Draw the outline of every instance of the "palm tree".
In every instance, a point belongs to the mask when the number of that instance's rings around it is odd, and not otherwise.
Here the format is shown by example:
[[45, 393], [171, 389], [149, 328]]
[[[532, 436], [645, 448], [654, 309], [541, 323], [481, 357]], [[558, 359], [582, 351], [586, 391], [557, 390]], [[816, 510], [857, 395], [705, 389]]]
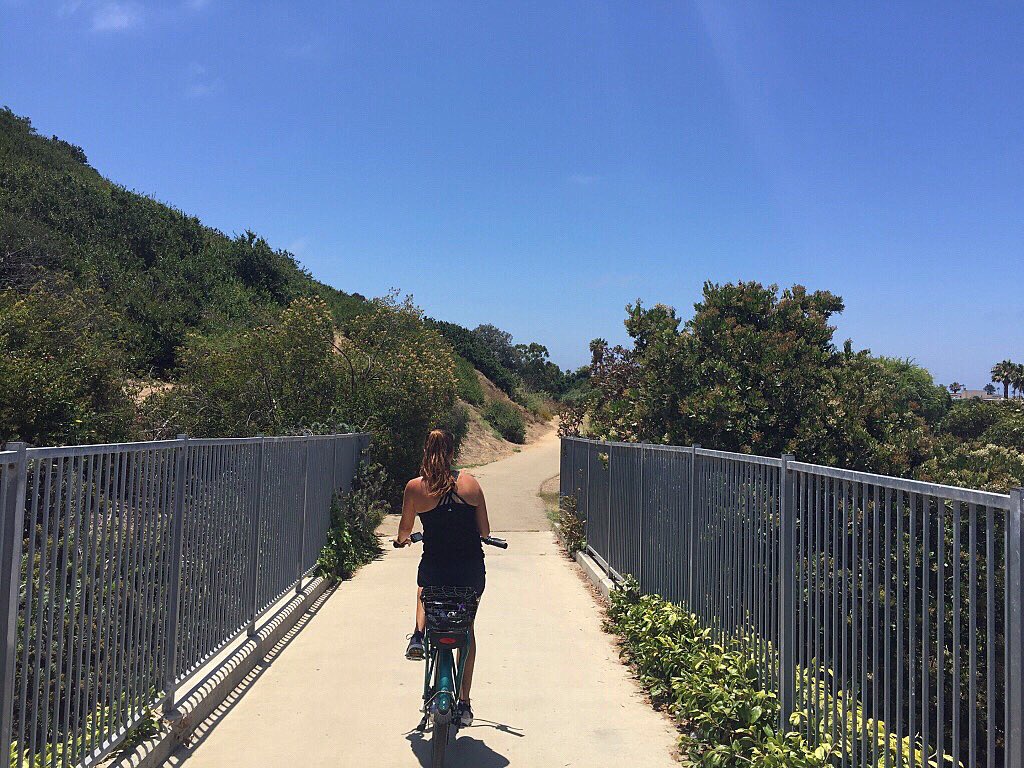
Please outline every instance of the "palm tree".
[[1011, 382], [1018, 397], [1024, 393], [1024, 364], [1015, 364], [1012, 369], [1010, 374]]
[[952, 394], [956, 395], [965, 388], [961, 383], [955, 381], [949, 385], [948, 388]]
[[990, 397], [995, 394], [996, 388], [991, 382], [984, 387], [984, 390]]
[[1012, 371], [1014, 370], [1015, 364], [1008, 359], [994, 365], [991, 371], [992, 380], [1003, 384], [1004, 394], [1004, 399], [1009, 398], [1009, 390], [1012, 379]]

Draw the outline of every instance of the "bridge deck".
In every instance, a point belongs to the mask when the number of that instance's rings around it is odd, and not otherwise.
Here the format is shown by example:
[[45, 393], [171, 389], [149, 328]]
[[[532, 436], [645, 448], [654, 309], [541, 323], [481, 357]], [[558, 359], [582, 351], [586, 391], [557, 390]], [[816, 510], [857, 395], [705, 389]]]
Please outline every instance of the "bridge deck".
[[[560, 554], [536, 493], [541, 482], [557, 472], [558, 440], [547, 439], [517, 455], [474, 471], [487, 493], [494, 531], [510, 539], [509, 551], [488, 550], [488, 588], [478, 617], [479, 657], [473, 696], [476, 724], [460, 733], [449, 764], [477, 768], [513, 766], [673, 766], [674, 733], [666, 718], [652, 711], [619, 661], [611, 638], [602, 631], [599, 611], [575, 567]], [[171, 760], [188, 768], [372, 766], [376, 767], [429, 765], [429, 744], [413, 730], [418, 720], [423, 668], [402, 658], [407, 634], [411, 630], [417, 548], [388, 552], [327, 598], [285, 648], [252, 675], [249, 684]]]

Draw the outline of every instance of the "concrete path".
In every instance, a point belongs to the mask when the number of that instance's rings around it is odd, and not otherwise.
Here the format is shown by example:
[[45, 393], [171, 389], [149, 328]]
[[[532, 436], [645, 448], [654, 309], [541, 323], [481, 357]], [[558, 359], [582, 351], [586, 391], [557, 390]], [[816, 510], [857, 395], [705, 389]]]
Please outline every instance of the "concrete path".
[[[485, 489], [495, 535], [507, 534], [509, 550], [487, 549], [488, 588], [478, 616], [479, 658], [473, 696], [476, 724], [461, 731], [451, 754], [451, 768], [562, 767], [609, 768], [623, 766], [654, 768], [678, 766], [671, 754], [677, 737], [665, 717], [652, 711], [619, 659], [610, 637], [602, 631], [600, 612], [576, 566], [559, 551], [536, 492], [541, 483], [558, 471], [558, 441], [553, 435], [519, 454], [473, 470]], [[423, 667], [403, 659], [406, 636], [411, 629], [418, 547], [391, 550], [338, 588], [249, 682], [201, 732], [195, 744], [179, 751], [170, 764], [194, 768], [315, 768], [365, 766], [374, 768], [430, 766], [429, 743], [413, 730], [418, 721]]]

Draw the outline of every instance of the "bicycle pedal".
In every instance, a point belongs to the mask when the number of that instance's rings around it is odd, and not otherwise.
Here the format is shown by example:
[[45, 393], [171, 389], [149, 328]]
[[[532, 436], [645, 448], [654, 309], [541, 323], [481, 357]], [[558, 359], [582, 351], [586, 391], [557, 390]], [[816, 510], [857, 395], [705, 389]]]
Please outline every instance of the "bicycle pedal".
[[418, 725], [417, 724], [416, 730], [422, 733], [426, 731], [428, 723], [428, 718], [425, 714]]

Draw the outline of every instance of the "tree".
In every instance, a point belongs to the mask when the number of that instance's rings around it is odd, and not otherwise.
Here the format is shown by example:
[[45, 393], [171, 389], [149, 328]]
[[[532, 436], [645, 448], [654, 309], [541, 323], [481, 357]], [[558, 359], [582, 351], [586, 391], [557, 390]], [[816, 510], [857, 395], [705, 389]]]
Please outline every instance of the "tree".
[[502, 366], [516, 373], [520, 370], [522, 362], [518, 351], [513, 344], [511, 335], [491, 324], [484, 324], [477, 326], [472, 333], [493, 353]]
[[1024, 364], [1014, 364], [1009, 372], [1009, 376], [1017, 396], [1020, 397], [1024, 392]]
[[1003, 397], [1009, 399], [1009, 390], [1012, 380], [1012, 374], [1015, 364], [1009, 360], [1005, 360], [995, 364], [991, 370], [992, 381], [1002, 383], [1004, 392]]
[[955, 395], [964, 389], [964, 386], [958, 382], [955, 381], [949, 385], [949, 389], [951, 393]]
[[991, 382], [984, 387], [984, 391], [990, 396], [994, 395], [996, 391], [996, 388]]
[[854, 352], [849, 342], [841, 352], [835, 348], [830, 317], [843, 309], [842, 299], [828, 292], [809, 292], [799, 285], [785, 291], [753, 282], [721, 285], [707, 283], [693, 318], [682, 327], [674, 309], [660, 304], [647, 309], [639, 303], [627, 307], [626, 327], [633, 340], [633, 348], [611, 347], [602, 340], [592, 341], [589, 399], [590, 431], [601, 437], [683, 444], [695, 442], [722, 450], [775, 455], [789, 450], [804, 460], [838, 464], [855, 469], [905, 473], [920, 465], [931, 454], [932, 432], [949, 408], [950, 396], [925, 370], [908, 361], [873, 357], [866, 351]]

